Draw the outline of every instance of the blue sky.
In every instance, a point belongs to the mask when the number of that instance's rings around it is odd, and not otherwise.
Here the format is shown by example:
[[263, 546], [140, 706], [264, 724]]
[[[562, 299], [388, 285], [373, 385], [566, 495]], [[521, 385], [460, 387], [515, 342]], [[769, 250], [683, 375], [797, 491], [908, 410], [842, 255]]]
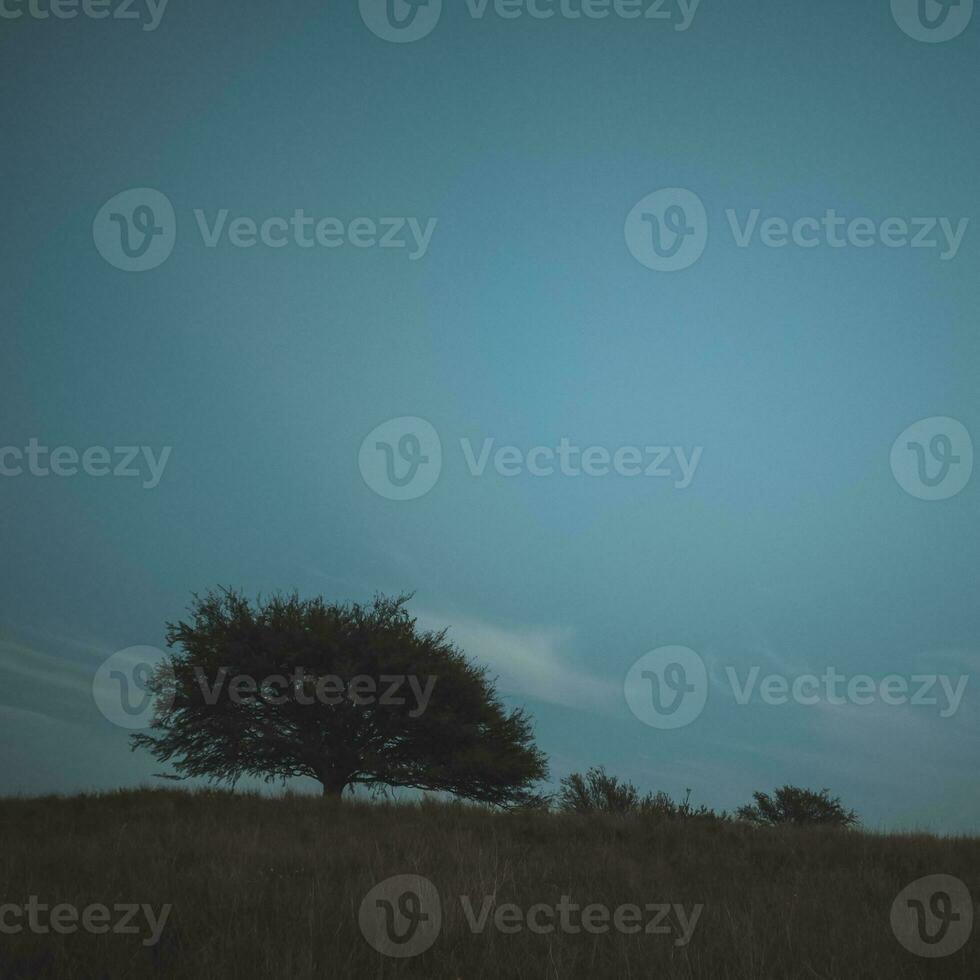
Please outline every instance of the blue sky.
[[[180, 617], [192, 593], [223, 583], [253, 594], [293, 588], [341, 600], [414, 590], [414, 610], [492, 668], [510, 702], [528, 705], [556, 777], [597, 762], [647, 788], [729, 809], [783, 782], [831, 788], [875, 826], [975, 832], [980, 824], [978, 708], [978, 486], [975, 479], [939, 501], [908, 492], [889, 461], [897, 437], [920, 419], [952, 419], [975, 438], [980, 429], [978, 310], [978, 18], [951, 40], [926, 44], [903, 31], [888, 4], [700, 3], [684, 31], [676, 4], [670, 20], [473, 17], [467, 4], [446, 1], [431, 34], [396, 44], [372, 34], [355, 4], [243, 2], [232, 8], [170, 0], [156, 25], [119, 19], [0, 19], [2, 258], [0, 293], [5, 359], [0, 448], [29, 446], [171, 449], [157, 486], [142, 477], [0, 476], [1, 791], [36, 792], [136, 784], [156, 771], [100, 713], [90, 693], [97, 665], [122, 647], [163, 645], [164, 622]], [[737, 704], [725, 668], [744, 676], [755, 665], [765, 674], [969, 678], [956, 712], [942, 718], [941, 704]], [[563, 439], [580, 447], [701, 450], [688, 487], [672, 476], [502, 475], [491, 457], [500, 446], [557, 448]], [[707, 704], [689, 725], [659, 730], [632, 713], [622, 691], [632, 664], [665, 644], [693, 649], [707, 665]], [[704, 204], [704, 253], [678, 272], [652, 270], [629, 251], [623, 225], [635, 204], [662, 188], [686, 189]], [[139, 187], [162, 193], [174, 208], [172, 251], [158, 267], [127, 273], [104, 258], [94, 231], [110, 198]], [[363, 441], [378, 425], [404, 418], [424, 419], [438, 436], [443, 460], [430, 489], [411, 500], [389, 499], [358, 466]], [[735, 234], [756, 210], [765, 219], [869, 218], [871, 245], [766, 247], [760, 233], [742, 248]], [[305, 215], [343, 229], [339, 245], [236, 246], [228, 236], [206, 243], [224, 208], [228, 223]], [[882, 222], [930, 219], [936, 247], [886, 246]], [[383, 219], [399, 220], [403, 249], [378, 245]], [[489, 438], [491, 463], [471, 474], [461, 440], [477, 455]], [[939, 218], [964, 231], [955, 251], [944, 246]], [[409, 219], [432, 234], [414, 259]], [[931, 446], [919, 429], [902, 442]]]

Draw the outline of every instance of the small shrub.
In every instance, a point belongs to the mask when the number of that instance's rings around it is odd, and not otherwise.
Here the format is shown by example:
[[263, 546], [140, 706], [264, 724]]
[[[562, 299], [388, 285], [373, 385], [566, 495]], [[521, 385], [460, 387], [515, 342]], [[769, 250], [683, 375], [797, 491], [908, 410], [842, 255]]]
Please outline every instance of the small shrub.
[[667, 794], [661, 791], [642, 796], [632, 783], [607, 774], [603, 766], [590, 768], [585, 774], [574, 773], [561, 780], [560, 789], [555, 802], [559, 811], [569, 813], [599, 813], [632, 814], [662, 818], [701, 818], [728, 819], [727, 813], [718, 814], [704, 805], [694, 808], [690, 805], [690, 789], [682, 803], [677, 803]]
[[737, 812], [738, 817], [755, 824], [768, 826], [783, 825], [811, 826], [818, 825], [848, 827], [858, 822], [856, 811], [846, 809], [837, 797], [830, 797], [828, 789], [822, 789], [819, 793], [807, 789], [786, 785], [774, 791], [773, 796], [757, 791], [753, 793], [755, 803], [740, 807]]
[[606, 774], [603, 766], [589, 768], [585, 775], [574, 773], [561, 780], [556, 807], [563, 812], [588, 813], [598, 812], [622, 814], [636, 812], [642, 803], [639, 793], [633, 784], [627, 781], [620, 782], [617, 777]]

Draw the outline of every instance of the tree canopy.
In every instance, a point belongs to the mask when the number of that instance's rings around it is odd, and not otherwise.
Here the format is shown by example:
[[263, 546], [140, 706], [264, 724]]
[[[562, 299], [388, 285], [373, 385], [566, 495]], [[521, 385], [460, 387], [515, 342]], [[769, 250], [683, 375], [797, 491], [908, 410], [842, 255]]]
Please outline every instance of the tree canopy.
[[376, 596], [371, 605], [329, 603], [321, 597], [302, 599], [296, 592], [253, 603], [236, 590], [221, 589], [193, 598], [187, 621], [167, 624], [167, 645], [176, 651], [159, 666], [150, 684], [159, 706], [150, 730], [132, 735], [132, 748], [146, 747], [158, 760], [171, 763], [179, 778], [198, 777], [235, 784], [243, 775], [270, 781], [305, 775], [321, 782], [324, 795], [338, 796], [356, 784], [378, 789], [401, 787], [447, 792], [463, 798], [501, 806], [519, 806], [534, 800], [533, 784], [547, 776], [545, 757], [534, 744], [530, 719], [521, 707], [506, 711], [483, 667], [472, 664], [442, 631], [423, 631], [405, 607], [411, 596]]

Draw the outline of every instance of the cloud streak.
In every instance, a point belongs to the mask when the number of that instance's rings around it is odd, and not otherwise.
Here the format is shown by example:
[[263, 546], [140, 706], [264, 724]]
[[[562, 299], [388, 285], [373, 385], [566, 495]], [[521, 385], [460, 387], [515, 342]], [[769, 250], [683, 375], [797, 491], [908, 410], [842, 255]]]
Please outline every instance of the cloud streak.
[[447, 637], [463, 649], [467, 656], [487, 666], [496, 677], [498, 690], [504, 695], [516, 695], [569, 708], [611, 714], [622, 702], [621, 684], [599, 677], [572, 661], [567, 652], [575, 636], [571, 629], [558, 627], [502, 627], [477, 618], [445, 615], [437, 612], [425, 611], [417, 614], [420, 626], [435, 630], [448, 628]]

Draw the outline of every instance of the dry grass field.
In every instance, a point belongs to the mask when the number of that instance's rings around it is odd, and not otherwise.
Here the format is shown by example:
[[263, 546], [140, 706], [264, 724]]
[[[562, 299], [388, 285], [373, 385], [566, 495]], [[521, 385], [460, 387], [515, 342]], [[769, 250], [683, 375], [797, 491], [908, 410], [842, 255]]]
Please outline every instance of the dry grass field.
[[[813, 829], [757, 829], [739, 822], [500, 812], [453, 804], [357, 803], [293, 795], [273, 798], [241, 793], [142, 790], [101, 795], [0, 800], [0, 903], [105, 907], [112, 922], [99, 934], [38, 918], [48, 929], [0, 933], [0, 976], [84, 980], [155, 977], [206, 978], [425, 978], [429, 980], [507, 980], [511, 978], [704, 978], [708, 980], [909, 980], [920, 977], [976, 979], [980, 974], [980, 940], [974, 935], [957, 953], [935, 960], [913, 955], [897, 941], [888, 919], [893, 900], [911, 880], [937, 873], [953, 874], [980, 896], [980, 840]], [[417, 875], [429, 880], [439, 895], [440, 919], [429, 948], [413, 956], [395, 958], [374, 950], [359, 924], [364, 897], [380, 882], [397, 875]], [[419, 906], [381, 899], [379, 914], [416, 916]], [[116, 906], [141, 907], [123, 934]]]

